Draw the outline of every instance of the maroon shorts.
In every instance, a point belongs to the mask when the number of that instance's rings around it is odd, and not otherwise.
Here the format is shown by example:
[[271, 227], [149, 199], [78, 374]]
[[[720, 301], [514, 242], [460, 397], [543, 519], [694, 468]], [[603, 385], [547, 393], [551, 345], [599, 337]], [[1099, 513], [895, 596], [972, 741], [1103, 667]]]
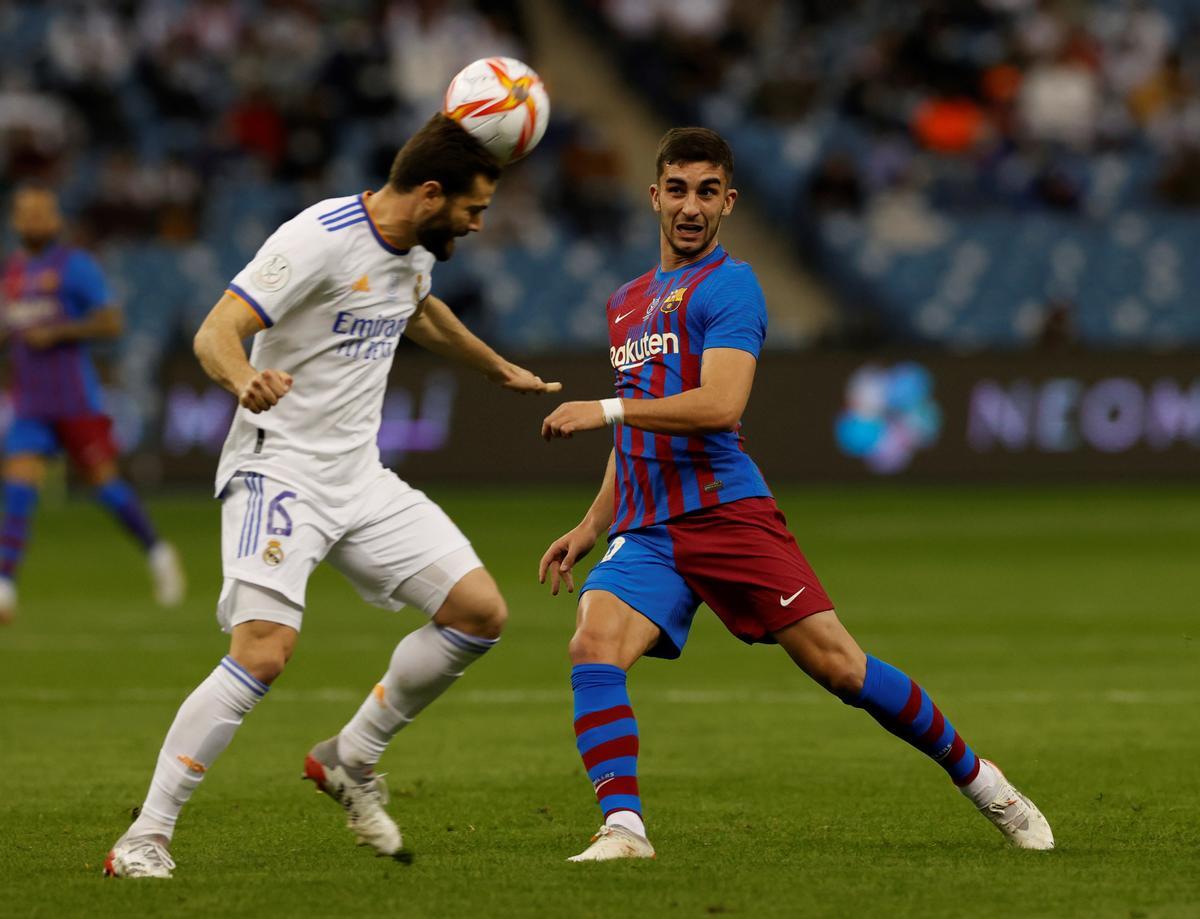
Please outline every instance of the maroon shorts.
[[99, 413], [52, 419], [17, 417], [13, 422], [5, 439], [5, 452], [9, 455], [21, 453], [35, 453], [47, 456], [55, 455], [63, 449], [78, 468], [87, 469], [116, 458], [119, 452], [112, 435], [112, 422], [108, 416]]
[[660, 627], [664, 639], [650, 654], [665, 657], [679, 656], [700, 602], [706, 603], [734, 635], [748, 643], [775, 641], [772, 634], [814, 613], [832, 609], [833, 604], [787, 528], [786, 519], [771, 497], [759, 497], [740, 500], [687, 514], [668, 522], [621, 533], [610, 540], [607, 554], [592, 570], [581, 591], [602, 590], [613, 593]]

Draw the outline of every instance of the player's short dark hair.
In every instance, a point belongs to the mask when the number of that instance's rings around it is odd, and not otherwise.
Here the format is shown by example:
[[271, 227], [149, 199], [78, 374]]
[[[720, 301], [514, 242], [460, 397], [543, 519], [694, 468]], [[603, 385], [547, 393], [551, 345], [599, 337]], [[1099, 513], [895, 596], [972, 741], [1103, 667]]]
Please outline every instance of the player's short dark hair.
[[734, 157], [729, 145], [716, 131], [701, 127], [671, 128], [659, 142], [656, 164], [656, 177], [660, 177], [666, 164], [678, 165], [699, 162], [710, 162], [723, 168], [728, 182], [732, 182], [734, 169]]
[[501, 174], [501, 166], [484, 146], [456, 122], [440, 113], [435, 115], [407, 141], [397, 154], [390, 169], [388, 183], [396, 192], [408, 191], [427, 181], [438, 181], [447, 197], [470, 193], [479, 174], [495, 182]]

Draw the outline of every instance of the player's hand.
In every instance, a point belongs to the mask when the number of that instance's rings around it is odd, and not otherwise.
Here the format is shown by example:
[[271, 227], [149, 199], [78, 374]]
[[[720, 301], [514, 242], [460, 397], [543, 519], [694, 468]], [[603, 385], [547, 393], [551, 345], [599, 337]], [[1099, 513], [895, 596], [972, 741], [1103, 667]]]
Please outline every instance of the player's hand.
[[529, 393], [555, 393], [561, 391], [563, 385], [558, 382], [546, 382], [528, 370], [510, 362], [502, 362], [500, 367], [487, 375], [489, 380], [509, 389], [522, 394]]
[[599, 401], [575, 401], [561, 404], [549, 415], [544, 419], [541, 429], [541, 436], [549, 442], [554, 438], [569, 438], [577, 432], [599, 429], [606, 426], [603, 410]]
[[268, 369], [256, 373], [242, 388], [238, 395], [239, 404], [254, 413], [258, 413], [268, 410], [289, 392], [293, 384], [293, 377], [284, 371]]
[[61, 339], [59, 330], [55, 325], [32, 326], [21, 332], [21, 337], [26, 344], [33, 348], [40, 350], [47, 349], [59, 343]]
[[571, 531], [554, 541], [543, 555], [539, 567], [539, 583], [545, 584], [548, 573], [551, 581], [551, 595], [558, 596], [561, 581], [566, 586], [569, 593], [575, 591], [571, 569], [577, 561], [587, 555], [596, 542], [597, 534], [589, 527], [582, 523]]

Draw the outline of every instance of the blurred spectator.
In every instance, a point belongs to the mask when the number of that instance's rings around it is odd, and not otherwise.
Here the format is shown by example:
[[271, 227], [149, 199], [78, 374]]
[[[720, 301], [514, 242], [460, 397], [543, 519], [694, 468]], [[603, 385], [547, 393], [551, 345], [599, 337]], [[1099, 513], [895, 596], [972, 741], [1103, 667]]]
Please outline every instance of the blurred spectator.
[[1036, 343], [1037, 347], [1043, 350], [1054, 351], [1064, 350], [1076, 344], [1073, 313], [1075, 308], [1070, 300], [1063, 298], [1050, 299], [1046, 305]]
[[575, 124], [559, 152], [560, 180], [558, 200], [564, 215], [576, 232], [589, 237], [605, 237], [615, 240], [621, 238], [626, 213], [621, 179], [623, 167], [619, 152], [607, 141], [603, 133], [590, 129], [587, 125]]
[[418, 120], [440, 107], [447, 85], [458, 70], [475, 59], [490, 56], [521, 56], [512, 37], [496, 31], [495, 23], [468, 5], [442, 0], [397, 0], [389, 5], [383, 27], [388, 47], [393, 91], [397, 97], [405, 99], [418, 114]]
[[841, 211], [856, 214], [862, 211], [864, 203], [864, 192], [853, 159], [844, 152], [833, 152], [824, 158], [809, 180], [807, 191], [807, 205], [816, 213]]
[[1039, 61], [1027, 71], [1019, 89], [1018, 108], [1020, 126], [1032, 141], [1047, 143], [1059, 143], [1082, 149], [1090, 146], [1096, 134], [1101, 106], [1100, 82], [1098, 76], [1076, 49], [1065, 47], [1052, 58]]

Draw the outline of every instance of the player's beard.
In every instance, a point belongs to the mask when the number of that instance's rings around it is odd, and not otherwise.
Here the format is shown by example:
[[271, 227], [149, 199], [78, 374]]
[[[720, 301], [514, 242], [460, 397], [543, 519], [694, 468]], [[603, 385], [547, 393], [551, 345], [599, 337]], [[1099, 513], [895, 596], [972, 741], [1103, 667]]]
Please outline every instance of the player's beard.
[[449, 207], [447, 206], [427, 220], [416, 231], [417, 241], [440, 261], [447, 261], [453, 253], [454, 245], [456, 237], [464, 234], [457, 233], [449, 217]]

